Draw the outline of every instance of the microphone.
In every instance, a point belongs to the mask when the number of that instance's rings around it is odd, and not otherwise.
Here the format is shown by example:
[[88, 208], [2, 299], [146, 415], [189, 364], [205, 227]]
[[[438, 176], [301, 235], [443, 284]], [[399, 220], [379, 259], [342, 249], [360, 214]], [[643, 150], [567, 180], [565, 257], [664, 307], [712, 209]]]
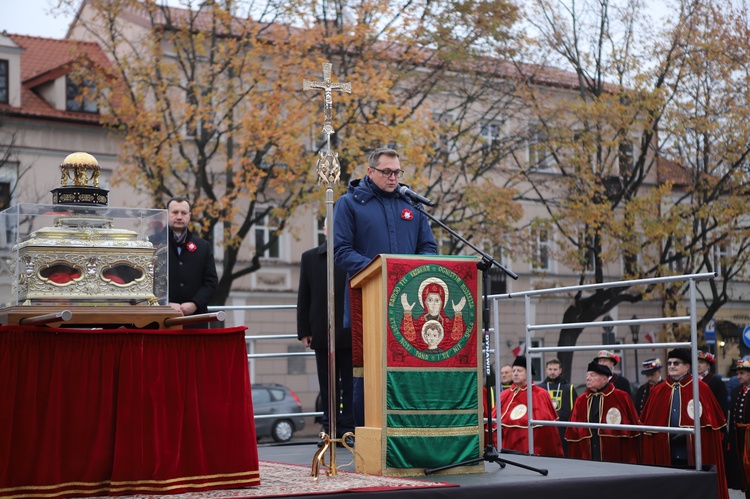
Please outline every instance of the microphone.
[[430, 207], [434, 207], [435, 203], [408, 188], [407, 186], [402, 184], [398, 186], [397, 190], [400, 195], [411, 199], [416, 202], [418, 202]]

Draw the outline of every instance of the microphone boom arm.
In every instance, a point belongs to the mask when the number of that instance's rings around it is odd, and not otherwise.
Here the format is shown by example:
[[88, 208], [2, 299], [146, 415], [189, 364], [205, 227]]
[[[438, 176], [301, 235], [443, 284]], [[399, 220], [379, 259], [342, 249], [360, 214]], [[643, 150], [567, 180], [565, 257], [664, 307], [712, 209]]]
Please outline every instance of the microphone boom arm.
[[504, 266], [487, 253], [476, 246], [460, 235], [435, 216], [425, 211], [424, 208], [413, 200], [412, 201], [412, 206], [447, 231], [453, 236], [470, 247], [482, 257], [483, 261], [487, 263], [488, 268], [492, 265], [494, 265], [503, 271], [507, 275], [516, 281], [519, 276], [514, 272]]

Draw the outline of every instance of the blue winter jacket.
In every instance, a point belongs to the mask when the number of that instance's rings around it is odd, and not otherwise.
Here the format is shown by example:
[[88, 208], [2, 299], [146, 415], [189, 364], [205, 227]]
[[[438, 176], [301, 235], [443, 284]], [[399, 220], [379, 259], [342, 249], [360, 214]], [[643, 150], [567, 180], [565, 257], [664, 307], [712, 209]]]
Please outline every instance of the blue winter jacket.
[[[366, 176], [350, 182], [347, 192], [336, 203], [334, 211], [334, 263], [347, 271], [347, 281], [379, 254], [437, 254], [437, 247], [427, 217], [412, 206], [410, 201], [403, 198], [396, 192], [388, 193], [378, 188], [370, 178]], [[344, 327], [351, 327], [348, 291], [348, 284], [344, 307]]]

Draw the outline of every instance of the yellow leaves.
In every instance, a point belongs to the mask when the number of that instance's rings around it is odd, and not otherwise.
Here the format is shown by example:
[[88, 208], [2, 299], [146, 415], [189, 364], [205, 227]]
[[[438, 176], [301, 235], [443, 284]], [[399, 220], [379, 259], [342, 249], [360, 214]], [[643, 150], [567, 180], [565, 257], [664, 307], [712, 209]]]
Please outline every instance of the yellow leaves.
[[465, 194], [465, 203], [468, 208], [478, 212], [485, 209], [485, 217], [493, 222], [491, 231], [502, 231], [512, 226], [520, 220], [523, 215], [523, 208], [514, 200], [518, 193], [515, 189], [510, 189], [496, 185], [487, 178], [479, 182], [468, 184], [463, 190]]

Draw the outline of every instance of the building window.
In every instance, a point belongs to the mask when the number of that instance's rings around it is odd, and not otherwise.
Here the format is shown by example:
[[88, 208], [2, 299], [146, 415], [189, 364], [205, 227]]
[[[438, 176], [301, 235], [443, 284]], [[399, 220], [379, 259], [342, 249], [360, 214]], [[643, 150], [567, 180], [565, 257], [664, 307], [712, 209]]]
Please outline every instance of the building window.
[[452, 114], [448, 113], [434, 113], [433, 118], [440, 131], [438, 135], [438, 142], [435, 148], [445, 155], [451, 153], [455, 148], [455, 136], [454, 138], [452, 128], [454, 124], [454, 119]]
[[587, 236], [585, 232], [579, 232], [579, 238], [578, 242], [580, 253], [581, 262], [584, 269], [588, 271], [593, 271], [595, 268], [595, 259], [596, 255], [593, 246], [593, 238]]
[[10, 182], [4, 182], [0, 181], [0, 211], [4, 210], [10, 207], [11, 203], [11, 186]]
[[730, 255], [730, 248], [728, 243], [724, 242], [722, 243], [717, 243], [713, 248], [713, 259], [714, 271], [719, 277], [723, 277], [727, 270], [726, 267], [726, 263]]
[[85, 80], [80, 84], [75, 82], [69, 78], [66, 78], [66, 111], [94, 113], [98, 113], [98, 107], [95, 100], [95, 85], [92, 81]]
[[9, 103], [9, 64], [8, 60], [0, 60], [0, 103]]
[[685, 244], [685, 237], [676, 237], [671, 240], [671, 246], [667, 254], [667, 261], [669, 270], [674, 273], [679, 274], [685, 273], [686, 267], [686, 257], [683, 251]]
[[268, 214], [264, 215], [260, 209], [255, 216], [257, 221], [255, 227], [255, 242], [256, 252], [268, 244], [268, 246], [259, 257], [270, 259], [276, 259], [280, 258], [280, 251], [279, 236], [275, 235], [278, 225], [275, 219]]
[[[546, 370], [543, 364], [543, 353], [539, 352], [531, 353], [530, 357], [532, 369], [532, 380], [537, 383], [542, 382], [546, 376]], [[533, 338], [530, 340], [532, 348], [542, 348], [544, 345], [543, 339], [539, 338]]]
[[528, 153], [530, 167], [534, 167], [540, 170], [547, 169], [549, 166], [549, 152], [547, 148], [547, 136], [546, 132], [541, 124], [532, 124], [529, 128]]
[[635, 164], [634, 157], [634, 144], [632, 140], [626, 139], [619, 143], [618, 153], [618, 157], [620, 176], [625, 177], [631, 177]]
[[550, 243], [548, 229], [536, 228], [531, 231], [532, 257], [532, 270], [550, 270]]
[[500, 142], [500, 124], [496, 122], [487, 122], [482, 125], [480, 133], [485, 142], [482, 146], [482, 153], [487, 154], [498, 149]]

